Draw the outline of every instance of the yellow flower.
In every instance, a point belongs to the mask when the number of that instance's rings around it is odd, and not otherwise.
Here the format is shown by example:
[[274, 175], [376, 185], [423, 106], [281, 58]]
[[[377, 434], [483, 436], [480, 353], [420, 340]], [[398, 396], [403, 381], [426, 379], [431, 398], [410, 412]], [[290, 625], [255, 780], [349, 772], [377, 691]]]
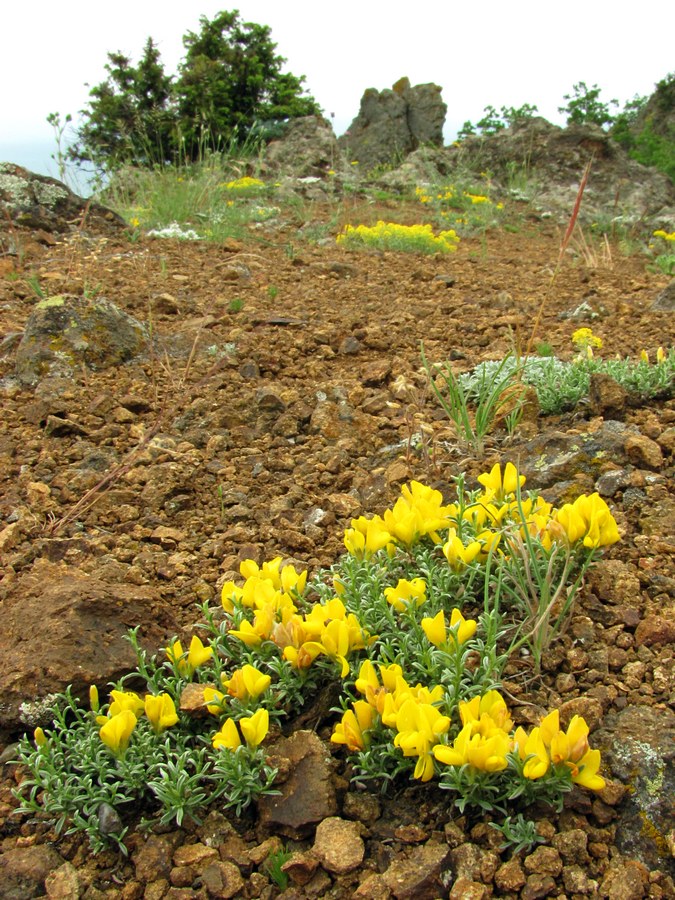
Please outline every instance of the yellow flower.
[[281, 588], [287, 595], [292, 591], [301, 595], [305, 588], [308, 574], [306, 570], [298, 574], [293, 565], [287, 565], [282, 568], [280, 574]]
[[214, 715], [220, 715], [224, 710], [227, 698], [226, 695], [211, 686], [205, 686], [203, 694], [205, 704], [208, 712]]
[[[126, 691], [112, 690], [111, 695], [112, 701], [108, 710], [107, 718], [112, 717], [125, 710], [129, 710], [137, 717], [143, 713], [144, 707], [144, 702], [137, 693], [130, 691]], [[104, 717], [97, 717], [100, 719]]]
[[450, 528], [448, 532], [448, 539], [442, 548], [443, 553], [451, 567], [455, 571], [459, 572], [467, 566], [471, 564], [482, 551], [482, 545], [480, 541], [472, 541], [465, 547], [462, 540], [458, 537], [455, 528]]
[[114, 755], [121, 758], [125, 753], [128, 747], [130, 736], [136, 726], [137, 719], [133, 712], [129, 709], [124, 709], [109, 718], [101, 728], [99, 732], [101, 740], [110, 748]]
[[152, 727], [156, 734], [160, 734], [165, 730], [178, 722], [178, 716], [176, 711], [174, 702], [170, 695], [166, 693], [156, 695], [146, 694], [144, 706], [146, 715]]
[[510, 750], [510, 738], [505, 732], [496, 731], [489, 737], [485, 737], [479, 733], [473, 734], [471, 724], [467, 724], [460, 732], [451, 746], [439, 744], [433, 747], [433, 754], [438, 761], [447, 765], [458, 766], [469, 765], [478, 770], [488, 772], [496, 772], [504, 769], [508, 766], [507, 755]]
[[34, 731], [33, 735], [35, 743], [38, 748], [44, 746], [49, 742], [42, 728], [38, 726]]
[[306, 642], [297, 648], [290, 645], [285, 647], [283, 653], [283, 658], [290, 662], [291, 666], [296, 669], [301, 670], [309, 667], [317, 657], [324, 652], [324, 648], [320, 643], [314, 642]]
[[392, 536], [386, 529], [383, 521], [379, 516], [375, 516], [370, 519], [362, 516], [357, 519], [352, 519], [350, 529], [345, 530], [344, 541], [345, 547], [349, 553], [359, 559], [370, 559], [374, 553], [387, 546], [392, 540]]
[[657, 364], [662, 364], [666, 359], [666, 355], [664, 349], [660, 346], [657, 350], [656, 354], [656, 358]]
[[350, 752], [354, 752], [366, 749], [369, 745], [368, 731], [372, 728], [375, 714], [375, 709], [365, 700], [354, 701], [352, 710], [347, 710], [343, 715], [341, 722], [337, 724], [331, 737], [332, 743], [345, 744]]
[[583, 538], [583, 544], [588, 548], [592, 549], [616, 543], [620, 538], [616, 522], [605, 502], [597, 492], [589, 496], [582, 494], [571, 504], [564, 504], [555, 514], [555, 519], [563, 528], [571, 545]]
[[257, 697], [267, 690], [271, 682], [271, 677], [261, 672], [250, 664], [246, 664], [240, 669], [235, 670], [229, 680], [224, 680], [223, 685], [227, 690], [229, 695], [239, 700], [244, 701]]
[[227, 634], [237, 638], [250, 647], [260, 644], [265, 636], [253, 625], [245, 619], [240, 624], [240, 629], [230, 629]]
[[572, 781], [591, 790], [597, 791], [602, 790], [605, 786], [605, 780], [598, 773], [601, 759], [599, 750], [588, 750], [586, 754], [579, 760], [577, 765], [572, 772]]
[[476, 620], [465, 620], [461, 612], [455, 608], [451, 614], [450, 629], [446, 631], [444, 615], [442, 610], [433, 618], [427, 617], [421, 620], [421, 625], [429, 641], [437, 647], [447, 645], [451, 640], [460, 646], [473, 636], [477, 627]]
[[280, 571], [283, 558], [279, 556], [270, 561], [264, 562], [260, 568], [254, 560], [247, 559], [241, 562], [240, 567], [240, 572], [243, 577], [247, 579], [256, 577], [261, 579], [270, 581], [277, 590], [281, 588], [281, 580]]
[[392, 509], [385, 511], [383, 523], [392, 536], [401, 543], [407, 546], [411, 546], [425, 536], [429, 536], [434, 543], [442, 543], [438, 532], [448, 527], [455, 509], [453, 506], [444, 506], [442, 495], [439, 491], [413, 480], [409, 485], [402, 485], [401, 495]]
[[578, 350], [585, 351], [590, 348], [592, 352], [592, 348], [602, 348], [603, 342], [601, 338], [593, 334], [592, 329], [587, 327], [583, 327], [576, 330], [572, 336], [572, 343]]
[[471, 701], [460, 701], [459, 706], [460, 717], [463, 725], [471, 724], [472, 734], [480, 733], [487, 737], [496, 730], [510, 732], [513, 726], [510, 714], [505, 702], [497, 690], [491, 690], [482, 695], [474, 697]]
[[171, 646], [166, 649], [167, 658], [176, 666], [180, 674], [186, 677], [191, 677], [195, 669], [210, 659], [213, 654], [213, 650], [211, 646], [205, 647], [202, 642], [197, 636], [193, 636], [186, 656], [181, 643], [179, 640], [174, 641]]
[[242, 588], [238, 586], [231, 580], [224, 583], [221, 590], [221, 604], [226, 613], [231, 613], [234, 609], [234, 603], [241, 600], [243, 593]]
[[96, 685], [91, 685], [89, 689], [89, 694], [90, 708], [94, 713], [98, 713], [100, 708], [99, 698], [98, 691]]
[[505, 467], [503, 477], [499, 462], [494, 465], [489, 473], [484, 473], [478, 476], [477, 480], [484, 487], [498, 500], [503, 500], [515, 496], [520, 486], [521, 489], [526, 480], [525, 476], [519, 475], [516, 467], [513, 463], [508, 462]]
[[380, 665], [381, 684], [372, 662], [365, 659], [360, 668], [358, 677], [355, 682], [356, 690], [366, 698], [366, 702], [381, 714], [384, 708], [385, 695], [395, 691], [399, 682], [405, 683], [402, 677], [402, 669], [399, 665], [393, 664], [386, 666]]
[[236, 750], [241, 744], [241, 739], [237, 728], [236, 723], [233, 719], [229, 718], [224, 721], [220, 730], [212, 737], [212, 743], [215, 749], [225, 748], [231, 750]]
[[423, 578], [416, 577], [411, 580], [399, 579], [396, 587], [389, 587], [384, 590], [384, 594], [387, 601], [398, 612], [404, 612], [407, 610], [417, 608], [425, 602], [426, 598], [426, 584]]
[[544, 776], [549, 771], [550, 761], [540, 727], [534, 727], [528, 736], [520, 725], [516, 730], [513, 740], [514, 747], [517, 751], [520, 758], [524, 763], [523, 772], [524, 777], [530, 780], [535, 780]]
[[269, 729], [269, 713], [265, 708], [259, 708], [253, 716], [240, 719], [239, 724], [243, 736], [249, 748], [254, 749], [263, 741], [267, 734]]
[[229, 192], [246, 194], [251, 193], [255, 193], [264, 187], [264, 182], [258, 179], [249, 176], [245, 176], [226, 183], [222, 186]]
[[398, 733], [394, 740], [394, 745], [400, 747], [405, 757], [414, 756], [418, 757], [413, 776], [425, 782], [433, 777], [434, 767], [431, 749], [441, 735], [448, 731], [450, 724], [450, 718], [445, 716], [433, 705], [420, 703], [409, 697], [401, 706], [396, 717], [396, 729]]

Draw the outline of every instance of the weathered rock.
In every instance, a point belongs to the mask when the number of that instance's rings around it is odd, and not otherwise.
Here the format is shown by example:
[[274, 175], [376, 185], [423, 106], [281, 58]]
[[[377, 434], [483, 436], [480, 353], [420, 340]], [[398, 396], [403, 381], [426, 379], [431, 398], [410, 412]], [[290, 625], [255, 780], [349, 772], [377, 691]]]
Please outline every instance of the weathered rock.
[[652, 305], [652, 309], [662, 311], [670, 312], [675, 311], [675, 278], [657, 296]]
[[629, 788], [630, 793], [616, 820], [616, 844], [625, 854], [642, 862], [645, 866], [675, 874], [675, 861], [671, 856], [665, 836], [672, 827], [673, 816], [672, 799], [675, 794], [675, 714], [667, 708], [659, 709], [643, 706], [630, 706], [620, 712], [608, 714], [602, 729], [595, 733], [593, 745], [601, 749], [604, 762], [614, 776]]
[[657, 443], [646, 436], [641, 434], [631, 434], [627, 436], [624, 446], [626, 455], [630, 461], [639, 466], [654, 469], [659, 469], [663, 464], [663, 455], [661, 449]]
[[282, 871], [286, 873], [293, 883], [299, 885], [305, 885], [312, 879], [319, 865], [319, 861], [315, 855], [311, 852], [296, 852], [281, 866]]
[[562, 861], [560, 855], [554, 847], [540, 846], [535, 849], [534, 852], [525, 857], [524, 862], [525, 869], [527, 872], [556, 877], [562, 873]]
[[5, 900], [29, 900], [34, 897], [43, 896], [47, 877], [61, 867], [65, 861], [55, 850], [45, 845], [38, 845], [29, 847], [17, 847], [0, 854], [0, 880], [2, 884], [2, 895]]
[[330, 171], [336, 172], [346, 170], [347, 164], [330, 123], [318, 115], [294, 119], [288, 122], [281, 138], [270, 143], [266, 148], [263, 163], [263, 174], [275, 175], [290, 174], [295, 178], [312, 177], [326, 177]]
[[639, 900], [646, 895], [648, 883], [648, 872], [634, 864], [627, 864], [617, 861], [608, 869], [603, 878], [599, 890], [599, 897], [611, 900]]
[[349, 159], [358, 161], [360, 169], [367, 171], [380, 164], [389, 164], [402, 158], [423, 144], [442, 145], [442, 134], [447, 108], [441, 97], [441, 88], [433, 83], [411, 87], [408, 78], [402, 78], [394, 85], [392, 90], [379, 91], [373, 88], [366, 89], [361, 100], [359, 114], [353, 121], [348, 131], [337, 141]]
[[613, 417], [624, 413], [627, 399], [627, 392], [615, 379], [608, 375], [596, 372], [592, 374], [590, 380], [589, 397], [591, 408], [594, 414], [609, 417]]
[[94, 299], [57, 295], [40, 301], [30, 315], [16, 355], [16, 374], [24, 384], [33, 384], [46, 376], [71, 376], [81, 365], [97, 371], [126, 362], [140, 354], [148, 345], [149, 335], [141, 323], [102, 297]]
[[507, 862], [502, 864], [498, 869], [495, 875], [495, 884], [500, 890], [513, 892], [518, 890], [526, 883], [526, 875], [518, 858], [513, 858]]
[[45, 888], [49, 900], [76, 900], [81, 896], [82, 888], [77, 870], [71, 862], [66, 862], [55, 870], [51, 871], [45, 880]]
[[448, 863], [449, 847], [430, 839], [425, 845], [415, 848], [408, 857], [395, 860], [382, 875], [382, 879], [397, 900], [432, 900], [440, 895], [442, 891], [441, 875]]
[[135, 668], [136, 658], [126, 637], [129, 628], [141, 625], [143, 639], [155, 650], [167, 634], [168, 606], [160, 600], [155, 589], [120, 583], [105, 583], [65, 563], [56, 564], [38, 559], [28, 573], [11, 583], [2, 591], [3, 627], [0, 637], [0, 653], [5, 663], [0, 672], [0, 728], [12, 728], [22, 723], [32, 727], [44, 722], [47, 705], [44, 699], [72, 684], [75, 694], [85, 695], [90, 684], [104, 686]]
[[389, 900], [391, 897], [391, 892], [384, 879], [383, 876], [374, 874], [366, 877], [356, 890], [353, 895], [354, 900]]
[[363, 860], [365, 852], [365, 846], [361, 836], [361, 828], [357, 822], [345, 820], [338, 817], [329, 817], [321, 822], [317, 827], [313, 852], [327, 871], [340, 875], [345, 874], [357, 868]]
[[244, 886], [244, 880], [238, 868], [234, 863], [226, 861], [211, 862], [201, 872], [201, 881], [208, 892], [208, 896], [220, 900], [228, 900], [237, 896], [241, 896], [241, 892]]
[[589, 586], [597, 595], [600, 600], [613, 604], [621, 605], [625, 604], [630, 607], [639, 607], [640, 601], [640, 581], [633, 567], [623, 561], [614, 559], [602, 559], [589, 571], [588, 578]]
[[670, 609], [670, 615], [652, 615], [648, 616], [641, 621], [637, 627], [635, 633], [635, 641], [638, 646], [644, 645], [648, 647], [653, 645], [668, 644], [675, 643], [675, 620], [673, 617], [675, 610]]
[[167, 836], [151, 834], [138, 848], [134, 854], [133, 859], [137, 879], [146, 882], [151, 882], [161, 878], [168, 878], [171, 871], [171, 861], [173, 852], [175, 848], [175, 842], [171, 841]]
[[[620, 466], [623, 461], [628, 462], [624, 449], [627, 436], [635, 433], [635, 429], [613, 420], [604, 422], [597, 430], [585, 434], [557, 432], [545, 432], [527, 443], [521, 450], [521, 473], [526, 476], [530, 485], [535, 485], [540, 490], [558, 483], [571, 481], [580, 475], [587, 475], [595, 481], [601, 475], [601, 468], [608, 458]], [[562, 498], [555, 497], [556, 504]], [[575, 489], [574, 497], [580, 492]]]
[[285, 780], [277, 786], [281, 793], [277, 796], [263, 796], [258, 804], [261, 824], [279, 833], [294, 839], [300, 839], [309, 835], [318, 823], [335, 814], [337, 807], [335, 789], [331, 779], [330, 757], [324, 745], [314, 732], [297, 731], [289, 738], [284, 738], [269, 748], [270, 764], [278, 767], [286, 776]]

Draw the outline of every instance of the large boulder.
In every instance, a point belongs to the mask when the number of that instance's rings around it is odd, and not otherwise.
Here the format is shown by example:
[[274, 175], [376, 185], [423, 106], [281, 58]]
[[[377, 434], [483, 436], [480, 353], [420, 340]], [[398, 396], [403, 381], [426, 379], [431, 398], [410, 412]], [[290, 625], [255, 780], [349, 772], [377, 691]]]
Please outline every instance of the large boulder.
[[354, 119], [349, 129], [338, 141], [350, 160], [358, 161], [360, 170], [367, 171], [379, 165], [388, 165], [398, 162], [418, 147], [429, 144], [441, 146], [443, 142], [443, 128], [447, 108], [441, 97], [441, 88], [434, 84], [424, 84], [411, 87], [408, 78], [402, 78], [389, 89], [379, 91], [373, 88], [367, 89], [362, 97], [358, 116]]

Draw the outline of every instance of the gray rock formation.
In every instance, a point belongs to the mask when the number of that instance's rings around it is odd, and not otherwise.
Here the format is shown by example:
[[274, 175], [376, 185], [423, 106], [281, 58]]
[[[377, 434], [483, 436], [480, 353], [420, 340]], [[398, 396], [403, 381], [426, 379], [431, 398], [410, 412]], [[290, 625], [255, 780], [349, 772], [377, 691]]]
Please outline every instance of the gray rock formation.
[[457, 147], [448, 148], [451, 166], [458, 168], [468, 165], [475, 170], [486, 170], [517, 199], [533, 200], [536, 206], [561, 218], [569, 218], [575, 203], [580, 180], [586, 164], [592, 160], [592, 166], [580, 211], [580, 221], [616, 227], [637, 225], [647, 219], [667, 228], [675, 219], [675, 186], [667, 176], [630, 158], [624, 149], [599, 127], [592, 125], [575, 125], [562, 129], [540, 117], [486, 137], [476, 136], [467, 138]]
[[366, 90], [361, 100], [359, 113], [346, 133], [338, 141], [350, 160], [357, 160], [361, 170], [367, 171], [379, 165], [396, 163], [418, 147], [429, 144], [441, 146], [443, 142], [443, 128], [447, 108], [441, 97], [441, 88], [434, 84], [424, 84], [411, 87], [408, 78], [402, 78], [389, 89], [381, 91], [371, 88]]

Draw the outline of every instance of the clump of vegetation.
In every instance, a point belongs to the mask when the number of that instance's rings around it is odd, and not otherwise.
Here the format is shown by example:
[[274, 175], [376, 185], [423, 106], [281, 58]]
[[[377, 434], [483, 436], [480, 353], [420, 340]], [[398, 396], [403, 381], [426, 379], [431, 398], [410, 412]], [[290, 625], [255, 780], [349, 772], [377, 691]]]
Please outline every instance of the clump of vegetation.
[[675, 73], [671, 73], [656, 84], [654, 94], [650, 97], [636, 97], [626, 103], [624, 109], [613, 121], [611, 129], [611, 136], [625, 147], [631, 157], [644, 164], [656, 167], [675, 181], [675, 129], [674, 122], [675, 96]]
[[128, 823], [139, 809], [147, 814], [146, 826], [196, 819], [214, 801], [238, 813], [260, 796], [274, 792], [275, 773], [264, 747], [270, 727], [297, 711], [329, 681], [339, 686], [341, 719], [334, 726], [332, 741], [349, 752], [355, 781], [374, 780], [384, 788], [403, 775], [452, 790], [457, 807], [490, 811], [495, 818], [539, 799], [560, 808], [564, 794], [576, 783], [594, 791], [603, 788], [599, 751], [588, 746], [588, 724], [575, 715], [564, 730], [556, 708], [529, 732], [515, 727], [499, 688], [506, 663], [522, 647], [530, 648], [536, 674], [542, 655], [569, 618], [581, 580], [601, 549], [620, 540], [610, 509], [596, 493], [555, 509], [535, 492], [523, 492], [525, 480], [510, 462], [480, 475], [478, 490], [467, 490], [463, 474], [456, 479], [456, 497], [446, 505], [440, 492], [416, 481], [404, 486], [395, 505], [381, 516], [355, 518], [343, 536], [347, 553], [332, 569], [319, 571], [313, 579], [277, 558], [260, 566], [250, 559], [240, 565], [243, 583], [225, 582], [219, 607], [203, 606], [202, 638], [195, 634], [186, 648], [174, 637], [159, 657], [148, 658], [132, 630], [130, 637], [138, 658], [137, 668], [114, 686], [103, 704], [94, 685], [85, 709], [69, 690], [54, 699], [51, 722], [20, 741], [17, 758], [27, 771], [18, 791], [22, 810], [47, 815], [59, 831], [87, 833], [95, 850], [116, 843], [124, 853]]
[[[264, 140], [289, 119], [321, 112], [315, 100], [303, 90], [304, 78], [281, 71], [286, 59], [278, 55], [268, 26], [243, 22], [237, 11], [219, 13], [211, 20], [202, 15], [199, 33], [189, 32], [182, 38], [186, 52], [177, 76], [167, 75], [154, 39], [147, 39], [142, 58], [136, 66], [123, 53], [108, 53], [107, 79], [90, 89], [90, 100], [67, 157], [78, 162], [91, 162], [98, 170], [111, 171], [125, 164], [147, 166], [193, 162], [203, 158], [209, 153], [226, 151], [247, 141]], [[52, 124], [59, 124], [58, 114], [52, 114]]]
[[649, 247], [656, 251], [652, 266], [656, 270], [661, 272], [666, 275], [675, 275], [675, 232], [669, 233], [662, 229], [653, 232], [653, 236], [656, 240]]
[[503, 203], [492, 199], [490, 195], [491, 189], [490, 178], [484, 173], [483, 185], [478, 186], [470, 185], [465, 188], [452, 183], [437, 185], [419, 185], [415, 191], [416, 198], [428, 210], [433, 210], [436, 219], [444, 225], [450, 225], [467, 233], [475, 233], [500, 224], [504, 208]]
[[360, 225], [356, 226], [346, 225], [337, 237], [337, 243], [349, 249], [372, 249], [419, 253], [447, 253], [456, 251], [459, 238], [454, 230], [445, 230], [435, 234], [430, 224], [403, 225], [379, 220], [375, 226]]
[[533, 118], [538, 111], [537, 106], [526, 103], [518, 107], [510, 107], [502, 106], [499, 113], [492, 105], [485, 106], [483, 116], [475, 125], [470, 121], [466, 121], [458, 133], [458, 140], [478, 134], [485, 136], [493, 135], [506, 128], [526, 123]]

